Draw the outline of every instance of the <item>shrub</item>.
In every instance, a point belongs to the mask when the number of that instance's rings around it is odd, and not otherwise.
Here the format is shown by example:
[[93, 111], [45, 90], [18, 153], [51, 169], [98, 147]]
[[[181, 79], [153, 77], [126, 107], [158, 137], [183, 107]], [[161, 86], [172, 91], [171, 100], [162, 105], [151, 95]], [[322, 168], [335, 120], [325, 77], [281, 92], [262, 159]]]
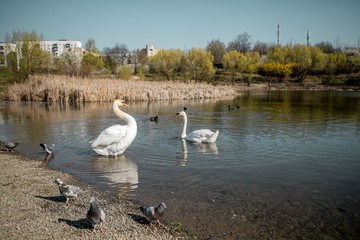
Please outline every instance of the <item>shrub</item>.
[[118, 73], [118, 77], [121, 79], [126, 80], [130, 79], [131, 75], [131, 70], [130, 68], [126, 66], [122, 66], [119, 72]]

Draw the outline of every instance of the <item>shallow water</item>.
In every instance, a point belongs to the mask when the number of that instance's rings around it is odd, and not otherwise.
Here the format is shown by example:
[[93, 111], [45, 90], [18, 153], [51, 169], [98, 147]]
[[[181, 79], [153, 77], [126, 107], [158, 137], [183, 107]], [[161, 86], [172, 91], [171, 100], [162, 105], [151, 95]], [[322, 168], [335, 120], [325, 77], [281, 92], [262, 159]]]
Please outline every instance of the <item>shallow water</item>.
[[[26, 156], [48, 161], [50, 167], [73, 174], [81, 181], [101, 190], [129, 198], [141, 204], [152, 205], [164, 201], [168, 207], [164, 221], [168, 224], [179, 222], [191, 233], [201, 238], [261, 238], [265, 237], [280, 238], [351, 238], [359, 233], [360, 165], [360, 93], [356, 92], [250, 92], [233, 99], [218, 100], [145, 103], [132, 103], [124, 110], [136, 118], [138, 125], [138, 135], [124, 154], [115, 158], [99, 156], [91, 150], [89, 142], [107, 127], [120, 122], [112, 111], [110, 103], [91, 103], [72, 105], [37, 103], [2, 102], [0, 112], [0, 140], [21, 142], [17, 150]], [[181, 110], [185, 105], [188, 109], [188, 131], [204, 128], [221, 131], [215, 144], [195, 144], [181, 141], [182, 119], [174, 119], [175, 113]], [[47, 159], [38, 144], [42, 142], [56, 145], [55, 155]], [[156, 115], [160, 117], [157, 123], [151, 122], [149, 118]], [[227, 105], [241, 106], [229, 111]]]

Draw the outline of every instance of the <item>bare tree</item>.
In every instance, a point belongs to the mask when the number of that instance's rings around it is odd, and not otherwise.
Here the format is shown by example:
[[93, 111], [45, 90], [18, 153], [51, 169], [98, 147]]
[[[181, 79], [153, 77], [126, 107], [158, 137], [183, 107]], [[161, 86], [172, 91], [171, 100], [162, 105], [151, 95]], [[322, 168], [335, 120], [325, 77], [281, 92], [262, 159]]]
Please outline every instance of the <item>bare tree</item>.
[[103, 60], [106, 65], [110, 70], [112, 74], [116, 74], [116, 71], [119, 64], [119, 60], [114, 56], [113, 51], [111, 48], [106, 47], [103, 51], [104, 53]]
[[218, 39], [217, 40], [213, 39], [210, 43], [209, 42], [206, 48], [206, 51], [210, 51], [213, 56], [214, 56], [214, 60], [213, 63], [214, 65], [218, 65], [222, 63], [222, 58], [225, 52], [225, 44]]
[[123, 65], [126, 59], [129, 52], [127, 45], [122, 43], [123, 44], [116, 43], [114, 47], [112, 49], [112, 55], [113, 53], [117, 57], [120, 62], [121, 65]]
[[335, 52], [336, 51], [338, 53], [342, 52], [343, 48], [343, 44], [341, 42], [340, 37], [338, 34], [334, 41]]
[[246, 32], [245, 32], [241, 34], [236, 36], [233, 41], [228, 44], [228, 51], [235, 50], [243, 54], [251, 50], [251, 35]]
[[268, 44], [263, 42], [257, 41], [254, 45], [253, 50], [254, 52], [258, 52], [260, 55], [261, 56], [266, 55], [266, 53], [267, 53], [269, 49], [269, 45]]
[[129, 51], [126, 45], [125, 44], [121, 44], [117, 43], [111, 48], [106, 47], [103, 49], [104, 57], [104, 61], [108, 67], [109, 68], [111, 69], [112, 74], [115, 74], [118, 66], [121, 65], [123, 65], [128, 56]]
[[90, 39], [89, 38], [85, 44], [84, 43], [84, 48], [90, 52], [97, 53], [99, 53], [99, 51], [96, 46], [95, 40], [91, 38]]
[[322, 51], [324, 53], [328, 54], [335, 53], [335, 50], [333, 46], [330, 42], [326, 42], [322, 41], [323, 42], [320, 42], [316, 44], [315, 43], [315, 47], [319, 47]]

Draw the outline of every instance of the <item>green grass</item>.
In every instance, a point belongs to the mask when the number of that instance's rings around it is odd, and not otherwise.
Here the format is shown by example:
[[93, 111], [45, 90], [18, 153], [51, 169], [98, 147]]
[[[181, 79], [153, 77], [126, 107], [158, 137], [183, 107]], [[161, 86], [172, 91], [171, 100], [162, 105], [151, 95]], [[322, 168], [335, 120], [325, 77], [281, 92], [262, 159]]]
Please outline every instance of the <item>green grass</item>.
[[11, 76], [9, 72], [0, 71], [0, 92], [3, 92], [6, 85], [10, 84], [12, 82], [11, 80]]
[[[184, 228], [185, 227], [183, 227], [181, 222], [177, 222], [175, 223], [175, 222], [171, 224], [175, 227], [175, 229], [180, 232], [181, 232], [181, 231], [186, 233], [189, 234]], [[197, 240], [198, 238], [194, 235], [190, 235], [193, 239]]]
[[0, 71], [0, 83], [3, 84], [11, 83], [11, 76], [9, 72], [4, 72]]

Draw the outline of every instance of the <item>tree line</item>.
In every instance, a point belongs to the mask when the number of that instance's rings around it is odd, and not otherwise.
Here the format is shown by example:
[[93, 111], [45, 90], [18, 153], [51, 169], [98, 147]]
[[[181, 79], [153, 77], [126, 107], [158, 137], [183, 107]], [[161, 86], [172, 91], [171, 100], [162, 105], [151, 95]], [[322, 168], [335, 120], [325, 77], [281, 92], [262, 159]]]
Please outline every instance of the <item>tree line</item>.
[[110, 74], [126, 80], [133, 74], [137, 75], [140, 79], [144, 79], [146, 75], [158, 77], [162, 76], [168, 80], [178, 79], [180, 75], [185, 80], [189, 79], [197, 81], [210, 81], [220, 74], [230, 76], [230, 81], [234, 82], [245, 77], [249, 80], [256, 75], [262, 76], [279, 82], [289, 79], [293, 79], [302, 84], [308, 75], [333, 77], [340, 75], [346, 75], [356, 79], [355, 83], [359, 84], [360, 66], [359, 48], [357, 54], [353, 52], [345, 53], [343, 49], [334, 46], [328, 42], [321, 42], [313, 46], [308, 46], [299, 44], [283, 46], [258, 42], [252, 44], [250, 35], [246, 32], [238, 35], [227, 46], [217, 38], [208, 43], [205, 49], [195, 48], [185, 51], [179, 49], [161, 50], [155, 55], [150, 57], [146, 56], [144, 52], [135, 50], [130, 52], [125, 44], [116, 43], [112, 48], [105, 47], [102, 53], [97, 49], [95, 40], [89, 38], [84, 45], [86, 52], [81, 59], [72, 53], [64, 53], [58, 57], [53, 57], [52, 54], [39, 48], [43, 37], [35, 32], [15, 32], [6, 34], [5, 41], [9, 43], [23, 43], [16, 45], [16, 49], [7, 55], [8, 70], [15, 81], [24, 82], [33, 74], [64, 74], [72, 76], [88, 76], [96, 74], [104, 75]]

